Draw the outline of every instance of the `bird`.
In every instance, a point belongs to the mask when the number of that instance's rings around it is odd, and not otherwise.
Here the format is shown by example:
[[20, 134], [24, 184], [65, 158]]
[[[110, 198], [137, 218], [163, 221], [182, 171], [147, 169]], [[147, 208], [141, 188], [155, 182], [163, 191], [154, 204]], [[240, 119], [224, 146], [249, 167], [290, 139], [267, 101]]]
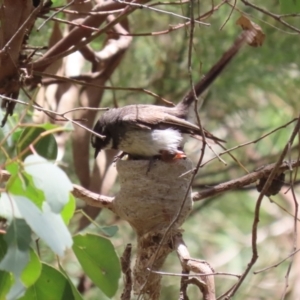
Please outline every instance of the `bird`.
[[234, 42], [232, 46], [227, 50], [217, 62], [199, 82], [195, 85], [194, 89], [190, 90], [177, 105], [173, 107], [145, 104], [127, 105], [120, 108], [113, 108], [103, 113], [99, 119], [95, 124], [93, 130], [96, 134], [92, 134], [91, 139], [92, 146], [95, 150], [94, 155], [95, 159], [99, 152], [106, 149], [116, 149], [122, 151], [119, 158], [126, 154], [132, 159], [145, 159], [158, 158], [166, 162], [175, 161], [181, 158], [186, 158], [183, 147], [188, 135], [200, 139], [204, 136], [207, 139], [216, 142], [225, 142], [203, 128], [199, 128], [194, 122], [195, 113], [193, 104], [196, 95], [198, 97], [210, 86], [226, 66], [246, 42], [250, 42], [253, 37], [253, 32], [249, 31], [244, 31]]

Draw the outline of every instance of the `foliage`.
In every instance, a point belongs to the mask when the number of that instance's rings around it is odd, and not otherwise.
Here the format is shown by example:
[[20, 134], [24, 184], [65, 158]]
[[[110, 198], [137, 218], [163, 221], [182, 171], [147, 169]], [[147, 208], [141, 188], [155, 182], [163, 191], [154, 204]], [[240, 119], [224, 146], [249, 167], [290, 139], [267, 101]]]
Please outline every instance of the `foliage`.
[[[42, 126], [26, 127], [20, 131], [13, 132], [19, 136], [16, 140], [15, 138], [18, 161], [6, 161], [6, 168], [10, 174], [5, 190], [1, 195], [0, 202], [0, 208], [1, 216], [7, 220], [9, 225], [4, 236], [0, 235], [1, 253], [0, 269], [1, 269], [0, 283], [2, 294], [0, 299], [49, 299], [49, 290], [51, 290], [51, 299], [82, 299], [69, 277], [62, 268], [58, 270], [41, 262], [30, 244], [35, 239], [31, 232], [35, 233], [39, 239], [43, 240], [53, 252], [62, 257], [66, 249], [71, 248], [73, 240], [67, 225], [73, 216], [75, 208], [75, 199], [69, 192], [74, 188], [65, 173], [50, 160], [52, 155], [57, 153], [57, 146], [51, 130], [58, 128], [50, 124], [45, 124]], [[83, 238], [74, 237], [74, 252], [83, 268], [103, 291], [111, 297], [115, 294], [120, 273], [119, 262], [110, 241], [97, 235], [87, 235]], [[89, 251], [94, 251], [95, 261], [91, 262], [84, 257], [84, 252], [89, 255]], [[35, 151], [35, 146], [41, 156], [37, 154], [22, 155], [30, 151]], [[101, 263], [107, 264], [106, 269], [102, 268]], [[100, 266], [93, 263], [98, 260]], [[100, 274], [102, 281], [98, 279]]]

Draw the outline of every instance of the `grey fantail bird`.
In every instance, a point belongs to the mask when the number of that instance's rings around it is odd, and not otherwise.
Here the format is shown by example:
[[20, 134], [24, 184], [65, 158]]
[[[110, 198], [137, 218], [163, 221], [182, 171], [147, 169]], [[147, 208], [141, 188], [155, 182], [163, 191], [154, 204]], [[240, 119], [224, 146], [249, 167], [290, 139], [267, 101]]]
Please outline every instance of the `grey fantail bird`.
[[[140, 104], [111, 109], [105, 112], [95, 124], [93, 131], [105, 137], [103, 139], [93, 134], [91, 140], [92, 145], [95, 149], [95, 158], [102, 149], [115, 149], [119, 150], [133, 158], [146, 158], [159, 157], [164, 160], [168, 161], [177, 158], [185, 157], [183, 150], [183, 146], [185, 141], [184, 136], [189, 135], [197, 137], [202, 137], [202, 130], [196, 125], [190, 122], [194, 112], [194, 107], [191, 105], [194, 101], [194, 94], [198, 97], [204, 92], [217, 77], [245, 43], [251, 41], [254, 33], [251, 31], [244, 31], [235, 41], [233, 45], [226, 51], [220, 59], [209, 71], [192, 90], [188, 92], [182, 100], [174, 107], [169, 107], [153, 105], [144, 105]], [[223, 141], [204, 129], [203, 130], [205, 138], [218, 142]]]

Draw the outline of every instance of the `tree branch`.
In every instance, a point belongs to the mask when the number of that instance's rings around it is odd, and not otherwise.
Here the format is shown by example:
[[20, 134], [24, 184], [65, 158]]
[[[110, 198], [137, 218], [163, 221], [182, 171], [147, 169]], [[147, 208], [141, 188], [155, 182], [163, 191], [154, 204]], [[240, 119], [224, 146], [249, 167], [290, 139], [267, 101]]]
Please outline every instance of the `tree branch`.
[[[198, 201], [210, 197], [214, 196], [221, 193], [243, 187], [255, 182], [260, 179], [268, 176], [272, 172], [276, 165], [275, 163], [273, 164], [267, 165], [244, 176], [222, 183], [210, 188], [205, 189], [202, 191], [193, 193], [192, 196], [194, 201]], [[300, 166], [300, 160], [293, 160], [295, 161], [281, 163], [278, 169], [278, 173], [284, 172], [288, 170], [292, 170], [292, 168]]]
[[[205, 189], [199, 192], [192, 193], [193, 201], [198, 201], [232, 190], [243, 187], [255, 182], [260, 179], [268, 176], [272, 171], [275, 167], [276, 163], [267, 165], [244, 176], [225, 182], [219, 184], [213, 187]], [[85, 202], [91, 206], [110, 209], [112, 211], [114, 211], [112, 204], [114, 197], [110, 197], [89, 191], [89, 190], [73, 183], [74, 190], [73, 188], [72, 194], [77, 198]], [[280, 173], [284, 172], [293, 168], [300, 166], [300, 160], [294, 160], [290, 162], [284, 162], [279, 166], [278, 171]], [[0, 173], [0, 183], [5, 182], [9, 179], [10, 175], [7, 171], [3, 170]]]
[[174, 238], [174, 246], [182, 266], [184, 272], [193, 272], [198, 275], [203, 273], [203, 278], [201, 275], [201, 280], [196, 278], [192, 280], [187, 278], [186, 284], [196, 284], [202, 292], [204, 300], [212, 300], [216, 299], [215, 296], [215, 291], [214, 276], [205, 276], [205, 274], [210, 274], [214, 272], [210, 265], [204, 261], [196, 259], [191, 258], [187, 247], [184, 242], [181, 235], [176, 235]]
[[[114, 197], [110, 197], [98, 194], [90, 191], [78, 185], [74, 184], [73, 185], [73, 190], [72, 192], [73, 196], [85, 202], [89, 205], [95, 207], [106, 208], [112, 211], [114, 211], [113, 204]], [[6, 171], [1, 169], [0, 174], [0, 183], [2, 183], [8, 181], [11, 175]]]

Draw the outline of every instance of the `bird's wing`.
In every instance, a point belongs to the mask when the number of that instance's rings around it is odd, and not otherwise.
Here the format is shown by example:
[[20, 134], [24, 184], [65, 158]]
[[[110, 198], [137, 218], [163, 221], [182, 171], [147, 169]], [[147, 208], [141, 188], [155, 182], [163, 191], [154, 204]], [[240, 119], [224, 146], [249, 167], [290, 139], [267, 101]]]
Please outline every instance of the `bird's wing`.
[[199, 132], [199, 127], [183, 119], [177, 117], [170, 114], [162, 108], [161, 110], [158, 105], [155, 110], [148, 107], [139, 107], [135, 110], [125, 114], [122, 117], [122, 121], [128, 122], [133, 126], [144, 128], [154, 129], [155, 128], [159, 129], [159, 128], [163, 129], [167, 127], [172, 127], [177, 128], [184, 132], [188, 133]]
[[[132, 110], [123, 115], [122, 120], [127, 122], [127, 124], [130, 124], [133, 128], [150, 130], [153, 129], [164, 129], [170, 127], [176, 128], [185, 133], [190, 134], [193, 136], [201, 136], [202, 132], [197, 125], [193, 124], [186, 120], [177, 117], [169, 113], [169, 110], [164, 107], [157, 106], [155, 111], [148, 106], [137, 106], [135, 110]], [[204, 133], [206, 137], [220, 142], [224, 142], [224, 141], [216, 137], [208, 131], [204, 129]]]
[[193, 124], [189, 122], [171, 115], [163, 110], [158, 106], [153, 109], [150, 107], [137, 107], [137, 109], [128, 113], [122, 117], [122, 121], [127, 122], [134, 126], [142, 128], [157, 129], [163, 129], [167, 127], [174, 127], [182, 130], [191, 132], [194, 131], [198, 131], [198, 127]]

